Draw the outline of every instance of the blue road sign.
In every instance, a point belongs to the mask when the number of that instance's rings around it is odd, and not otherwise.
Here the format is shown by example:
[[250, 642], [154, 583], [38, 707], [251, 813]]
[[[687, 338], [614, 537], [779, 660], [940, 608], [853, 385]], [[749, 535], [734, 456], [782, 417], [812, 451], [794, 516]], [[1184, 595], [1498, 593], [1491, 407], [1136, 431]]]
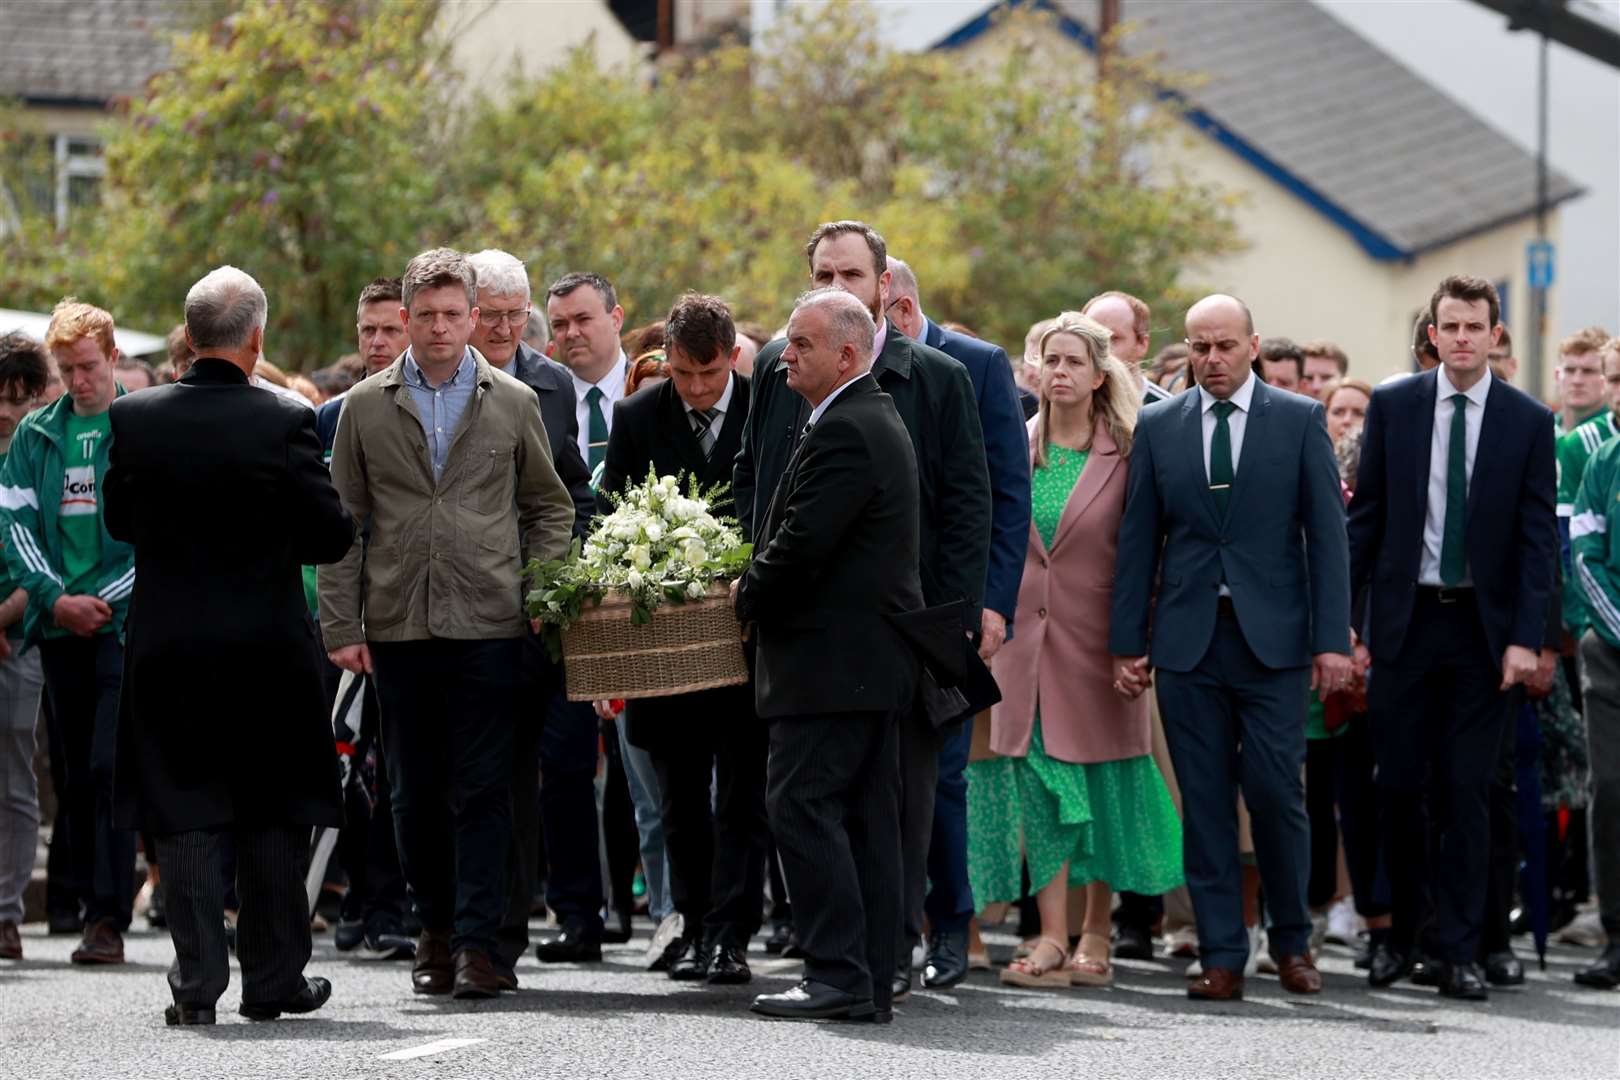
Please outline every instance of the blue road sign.
[[1532, 288], [1547, 288], [1552, 286], [1556, 277], [1556, 258], [1555, 247], [1551, 242], [1543, 240], [1533, 240], [1526, 244], [1526, 252], [1528, 283]]

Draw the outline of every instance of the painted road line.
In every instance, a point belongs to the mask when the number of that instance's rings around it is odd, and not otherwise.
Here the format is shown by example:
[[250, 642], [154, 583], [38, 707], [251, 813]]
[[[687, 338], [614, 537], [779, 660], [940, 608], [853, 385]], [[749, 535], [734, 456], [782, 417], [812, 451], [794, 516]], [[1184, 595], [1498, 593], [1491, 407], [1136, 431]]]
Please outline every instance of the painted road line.
[[439, 1040], [415, 1047], [380, 1055], [379, 1060], [406, 1060], [429, 1056], [485, 1042], [485, 1038], [450, 1038]]

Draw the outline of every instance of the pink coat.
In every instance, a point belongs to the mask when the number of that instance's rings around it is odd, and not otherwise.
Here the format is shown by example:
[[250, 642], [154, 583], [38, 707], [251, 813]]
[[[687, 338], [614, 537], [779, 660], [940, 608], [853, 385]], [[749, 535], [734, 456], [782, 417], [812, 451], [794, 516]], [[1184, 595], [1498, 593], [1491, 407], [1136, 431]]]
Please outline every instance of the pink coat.
[[[1110, 435], [1099, 427], [1086, 466], [1068, 500], [1048, 552], [1033, 521], [1016, 611], [1015, 635], [994, 658], [993, 671], [1004, 698], [991, 713], [991, 750], [1003, 756], [1024, 757], [1029, 748], [1038, 700], [1040, 706], [1044, 747], [1051, 758], [1072, 763], [1093, 763], [1131, 758], [1151, 753], [1151, 732], [1146, 695], [1128, 703], [1115, 692], [1108, 643], [1111, 594], [1118, 532], [1126, 494], [1128, 466]], [[1035, 419], [1029, 422], [1033, 445]]]

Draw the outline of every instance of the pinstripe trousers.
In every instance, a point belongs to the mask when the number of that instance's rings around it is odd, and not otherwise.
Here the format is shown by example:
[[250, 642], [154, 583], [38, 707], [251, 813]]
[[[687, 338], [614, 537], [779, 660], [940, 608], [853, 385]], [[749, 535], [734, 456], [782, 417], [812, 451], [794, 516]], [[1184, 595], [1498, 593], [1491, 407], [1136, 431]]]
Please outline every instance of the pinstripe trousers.
[[[309, 829], [307, 825], [231, 830], [236, 853], [236, 889], [240, 904], [237, 925], [237, 953], [242, 969], [242, 1001], [248, 1005], [282, 1001], [302, 988], [302, 974], [312, 950], [305, 877], [309, 855]], [[229, 983], [229, 953], [224, 924], [226, 882], [223, 849], [227, 831], [192, 831], [157, 836], [169, 925], [176, 955], [167, 977], [176, 1003], [212, 1008]]]
[[889, 1008], [902, 913], [899, 789], [898, 727], [895, 715], [873, 711], [772, 718], [769, 725], [770, 747], [767, 774], [767, 807], [794, 913], [795, 930], [806, 955], [804, 976], [872, 1001], [879, 1010]]

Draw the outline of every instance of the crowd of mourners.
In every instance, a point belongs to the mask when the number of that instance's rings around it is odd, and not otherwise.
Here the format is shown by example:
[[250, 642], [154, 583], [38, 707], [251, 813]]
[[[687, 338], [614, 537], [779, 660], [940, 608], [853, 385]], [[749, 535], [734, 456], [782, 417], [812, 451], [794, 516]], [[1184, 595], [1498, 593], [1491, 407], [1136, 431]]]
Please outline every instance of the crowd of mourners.
[[[46, 833], [48, 932], [81, 936], [74, 965], [120, 965], [132, 919], [172, 930], [171, 1023], [211, 1022], [235, 952], [250, 1019], [318, 1009], [332, 985], [303, 973], [317, 932], [347, 958], [408, 964], [411, 991], [476, 1000], [544, 981], [546, 964], [595, 964], [645, 924], [647, 969], [706, 985], [748, 983], [759, 954], [803, 959], [803, 980], [752, 1005], [765, 1017], [889, 1021], [895, 1002], [995, 969], [980, 931], [1017, 926], [1000, 982], [1039, 990], [1110, 986], [1119, 960], [1184, 959], [1192, 999], [1235, 1000], [1261, 974], [1299, 995], [1320, 993], [1322, 950], [1343, 947], [1375, 988], [1404, 979], [1468, 1001], [1527, 978], [1514, 939], [1534, 927], [1592, 951], [1575, 983], [1620, 987], [1620, 541], [1620, 339], [1593, 327], [1558, 343], [1555, 407], [1514, 386], [1518, 362], [1491, 283], [1455, 275], [1421, 298], [1406, 372], [1372, 385], [1334, 342], [1265, 336], [1241, 298], [1214, 294], [1171, 316], [1112, 289], [1036, 323], [1013, 353], [925, 312], [919, 276], [861, 221], [822, 224], [805, 245], [808, 290], [781, 329], [741, 320], [722, 298], [688, 292], [660, 320], [631, 330], [608, 276], [570, 272], [534, 296], [526, 266], [508, 252], [430, 250], [358, 291], [355, 352], [324, 367], [268, 361], [267, 298], [247, 273], [225, 266], [196, 282], [158, 367], [120, 355], [112, 314], [71, 296], [56, 306], [44, 339], [0, 337], [0, 959], [22, 959], [24, 894]], [[649, 470], [721, 484], [755, 558], [733, 594], [752, 669], [748, 684], [631, 701], [574, 702], [524, 607], [524, 564], [558, 557]], [[897, 616], [921, 611], [957, 646], [907, 651]], [[234, 425], [218, 448], [187, 432], [188, 416]]]

